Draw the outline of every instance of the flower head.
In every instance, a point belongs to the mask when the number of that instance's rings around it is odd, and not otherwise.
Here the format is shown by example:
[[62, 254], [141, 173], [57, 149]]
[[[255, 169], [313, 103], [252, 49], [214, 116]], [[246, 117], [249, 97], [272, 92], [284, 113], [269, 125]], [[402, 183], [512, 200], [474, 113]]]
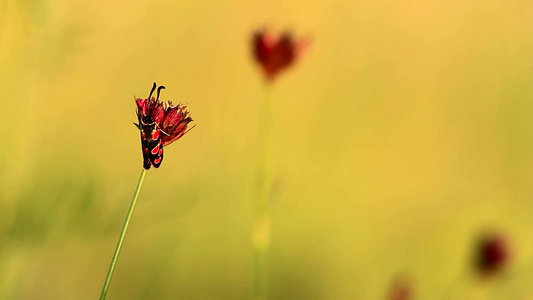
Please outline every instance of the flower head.
[[396, 277], [398, 278], [394, 279], [393, 284], [386, 299], [389, 300], [409, 300], [413, 298], [413, 289], [412, 284], [408, 278], [404, 277]]
[[193, 121], [189, 114], [184, 104], [173, 105], [171, 101], [163, 102], [159, 102], [160, 91], [166, 87], [160, 85], [157, 91], [157, 98], [151, 97], [157, 86], [155, 82], [147, 99], [136, 99], [137, 109], [137, 115], [139, 124], [134, 124], [140, 129], [144, 163], [144, 168], [149, 169], [152, 165], [158, 169], [163, 159], [163, 147], [168, 145], [182, 137], [188, 131], [187, 126], [189, 122]]
[[484, 235], [478, 243], [475, 255], [475, 262], [477, 270], [483, 275], [490, 275], [496, 273], [505, 267], [509, 261], [510, 251], [507, 239], [500, 235], [491, 234], [491, 235]]
[[308, 43], [308, 39], [295, 40], [290, 33], [286, 32], [279, 36], [272, 35], [271, 33], [263, 30], [255, 33], [253, 39], [253, 54], [255, 59], [260, 65], [263, 70], [265, 75], [268, 80], [273, 80], [279, 72], [286, 69], [291, 66], [301, 53]]

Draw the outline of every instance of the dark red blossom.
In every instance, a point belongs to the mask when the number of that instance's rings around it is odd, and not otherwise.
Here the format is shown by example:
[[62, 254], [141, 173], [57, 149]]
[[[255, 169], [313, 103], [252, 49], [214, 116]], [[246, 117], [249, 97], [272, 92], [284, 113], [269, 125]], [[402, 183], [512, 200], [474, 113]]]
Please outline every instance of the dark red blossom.
[[171, 101], [161, 102], [159, 100], [160, 91], [166, 87], [160, 86], [157, 90], [157, 98], [151, 97], [156, 87], [156, 83], [154, 83], [148, 99], [136, 99], [138, 120], [139, 124], [135, 124], [139, 129], [141, 133], [141, 139], [145, 169], [149, 169], [152, 165], [157, 168], [161, 164], [163, 157], [163, 147], [168, 145], [182, 137], [187, 131], [187, 126], [192, 120], [184, 104], [173, 105]]
[[413, 297], [413, 290], [411, 282], [405, 277], [397, 277], [393, 282], [393, 284], [386, 299], [389, 300], [411, 300]]
[[280, 36], [276, 36], [266, 31], [259, 31], [254, 34], [253, 43], [253, 52], [255, 60], [257, 61], [263, 70], [267, 79], [270, 80], [274, 79], [278, 73], [290, 67], [302, 52], [308, 43], [308, 39], [295, 40], [290, 33], [286, 32]]
[[475, 261], [477, 269], [482, 275], [490, 275], [496, 273], [504, 268], [509, 263], [510, 251], [507, 239], [501, 235], [491, 234], [483, 236], [478, 243], [475, 255]]

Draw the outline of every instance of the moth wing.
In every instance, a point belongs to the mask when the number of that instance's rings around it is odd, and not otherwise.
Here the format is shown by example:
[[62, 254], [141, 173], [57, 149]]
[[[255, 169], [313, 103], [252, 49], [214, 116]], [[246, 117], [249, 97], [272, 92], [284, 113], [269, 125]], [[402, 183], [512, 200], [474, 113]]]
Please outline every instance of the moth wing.
[[155, 168], [157, 168], [161, 165], [163, 158], [163, 147], [161, 139], [157, 138], [159, 139], [149, 141], [148, 144], [148, 150], [149, 150], [147, 154], [149, 161]]
[[150, 163], [148, 152], [149, 154], [148, 141], [143, 139], [141, 141], [142, 146], [143, 160], [143, 165], [144, 169], [148, 170], [151, 166], [151, 161]]

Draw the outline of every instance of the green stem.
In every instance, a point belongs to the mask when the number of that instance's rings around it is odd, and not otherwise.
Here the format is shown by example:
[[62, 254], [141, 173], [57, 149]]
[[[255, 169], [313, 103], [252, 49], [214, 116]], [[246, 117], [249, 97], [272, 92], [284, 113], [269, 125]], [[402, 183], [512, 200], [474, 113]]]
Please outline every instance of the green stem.
[[125, 235], [133, 212], [144, 180], [146, 174], [146, 170], [143, 168], [131, 204], [123, 226], [113, 257], [111, 262], [105, 282], [101, 293], [100, 300], [105, 300], [107, 294], [111, 279], [113, 275], [116, 263], [121, 250]]
[[259, 137], [260, 137], [258, 169], [258, 185], [255, 203], [255, 219], [253, 231], [254, 268], [253, 295], [253, 300], [263, 300], [267, 299], [268, 278], [268, 256], [270, 240], [270, 204], [269, 189], [268, 166], [268, 144], [271, 122], [271, 115], [270, 106], [268, 100], [269, 91], [267, 86], [265, 89], [263, 99], [259, 113]]

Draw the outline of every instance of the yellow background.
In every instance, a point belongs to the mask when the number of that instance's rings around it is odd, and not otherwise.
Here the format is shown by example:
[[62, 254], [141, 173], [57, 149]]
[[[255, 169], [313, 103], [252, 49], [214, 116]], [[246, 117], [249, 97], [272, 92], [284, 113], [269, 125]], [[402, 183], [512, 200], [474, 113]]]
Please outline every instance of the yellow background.
[[[250, 299], [253, 269], [250, 237], [253, 223], [253, 190], [258, 150], [258, 111], [265, 87], [261, 72], [251, 58], [250, 41], [253, 31], [260, 28], [290, 29], [298, 36], [311, 36], [311, 46], [292, 69], [280, 75], [269, 90], [269, 101], [274, 110], [269, 148], [270, 168], [276, 195], [273, 203], [269, 293], [272, 299], [384, 299], [396, 277], [407, 276], [418, 299], [533, 299], [533, 117], [533, 76], [532, 3], [528, 1], [218, 1], [37, 1], [1, 0], [0, 7], [0, 299], [97, 299], [143, 162], [132, 96], [147, 97], [153, 81], [166, 86], [161, 99], [188, 103], [197, 127], [166, 150], [162, 168], [148, 172], [107, 299]], [[506, 272], [493, 280], [480, 282], [472, 273], [470, 261], [475, 240], [486, 230], [506, 234], [512, 246], [512, 258]]]

